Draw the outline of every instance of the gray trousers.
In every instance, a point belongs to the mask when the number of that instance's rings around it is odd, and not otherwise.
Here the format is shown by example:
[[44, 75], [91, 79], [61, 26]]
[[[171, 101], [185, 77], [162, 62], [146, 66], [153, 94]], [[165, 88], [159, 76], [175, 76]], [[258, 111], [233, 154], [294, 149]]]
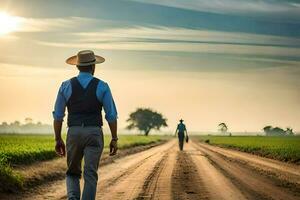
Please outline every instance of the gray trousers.
[[67, 134], [66, 148], [67, 150], [67, 164], [68, 168], [66, 173], [67, 175], [66, 180], [68, 200], [79, 200], [81, 195], [80, 188], [80, 180], [82, 172], [82, 168], [81, 163], [84, 158], [83, 178], [84, 176], [84, 186], [82, 194], [82, 200], [94, 200], [96, 195], [96, 190], [97, 186], [98, 176], [97, 172], [101, 155], [102, 153], [104, 144], [103, 139], [103, 134], [101, 128], [97, 127], [87, 127], [75, 126], [69, 128]]
[[179, 148], [182, 152], [183, 149], [185, 136], [184, 132], [179, 132], [178, 135], [179, 144]]

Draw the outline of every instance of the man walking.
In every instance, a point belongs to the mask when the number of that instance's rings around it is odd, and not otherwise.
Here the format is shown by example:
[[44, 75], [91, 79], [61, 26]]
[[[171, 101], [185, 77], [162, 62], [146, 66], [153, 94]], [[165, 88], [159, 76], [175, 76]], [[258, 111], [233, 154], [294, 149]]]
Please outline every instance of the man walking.
[[[109, 125], [112, 137], [110, 144], [110, 155], [115, 155], [117, 151], [117, 113], [114, 101], [108, 84], [101, 80], [93, 77], [96, 64], [102, 63], [106, 60], [100, 56], [94, 55], [93, 51], [87, 50], [78, 52], [78, 54], [67, 59], [66, 62], [71, 65], [76, 65], [78, 70], [80, 71], [78, 76], [63, 82], [59, 89], [53, 113], [54, 121], [54, 127], [56, 144], [55, 149], [58, 155], [63, 156], [67, 155], [67, 163], [66, 182], [68, 199], [80, 200], [80, 195], [82, 200], [95, 200], [98, 177], [97, 171], [104, 144], [102, 129], [103, 122], [101, 112], [103, 107], [105, 113], [105, 117]], [[66, 144], [66, 148], [61, 136], [62, 125], [66, 106], [68, 111], [67, 123], [68, 128]], [[82, 159], [84, 159], [84, 187], [81, 195], [80, 186], [81, 168]]]
[[[185, 120], [181, 119], [180, 118], [180, 122], [177, 126], [177, 128], [175, 132], [175, 136], [178, 132], [179, 146], [181, 152], [183, 149], [184, 141], [185, 137], [187, 137], [188, 137], [186, 127], [184, 123], [182, 122]], [[186, 134], [186, 136], [184, 135]]]

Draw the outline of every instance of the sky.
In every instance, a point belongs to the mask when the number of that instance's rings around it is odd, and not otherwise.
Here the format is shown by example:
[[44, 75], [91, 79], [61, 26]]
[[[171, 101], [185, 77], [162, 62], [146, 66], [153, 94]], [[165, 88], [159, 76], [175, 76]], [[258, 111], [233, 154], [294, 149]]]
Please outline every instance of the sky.
[[300, 3], [295, 0], [97, 0], [83, 1], [75, 0], [69, 1], [53, 0], [49, 1], [35, 0], [0, 0], [0, 111], [0, 121], [11, 122], [15, 120], [23, 121], [26, 116], [45, 123], [51, 123], [54, 104], [58, 89], [62, 81], [66, 80], [78, 74], [76, 68], [65, 63], [67, 58], [84, 49], [89, 49], [106, 58], [106, 62], [97, 66], [96, 76], [109, 84], [116, 103], [119, 115], [119, 127], [124, 129], [129, 113], [140, 107], [148, 107], [162, 113], [168, 120], [169, 127], [164, 131], [173, 131], [179, 119], [183, 117], [189, 131], [217, 131], [219, 123], [224, 122], [228, 125], [230, 131], [252, 132], [261, 130], [266, 125], [279, 126], [283, 128], [291, 127], [300, 132]]

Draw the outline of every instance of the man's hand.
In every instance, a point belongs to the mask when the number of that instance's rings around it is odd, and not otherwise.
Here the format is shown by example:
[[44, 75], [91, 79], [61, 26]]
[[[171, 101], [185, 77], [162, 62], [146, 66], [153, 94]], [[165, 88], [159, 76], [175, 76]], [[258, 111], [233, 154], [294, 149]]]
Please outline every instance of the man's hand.
[[56, 141], [55, 152], [56, 150], [57, 155], [61, 156], [65, 156], [66, 153], [64, 141], [61, 139], [60, 139]]
[[117, 140], [112, 139], [110, 143], [110, 156], [112, 156], [116, 155], [118, 148]]

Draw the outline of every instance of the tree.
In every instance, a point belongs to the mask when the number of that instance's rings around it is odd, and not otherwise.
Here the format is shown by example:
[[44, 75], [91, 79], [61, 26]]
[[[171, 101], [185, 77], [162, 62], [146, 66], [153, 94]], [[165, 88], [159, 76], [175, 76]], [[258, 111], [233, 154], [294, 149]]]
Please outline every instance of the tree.
[[228, 129], [227, 125], [225, 124], [227, 123], [221, 123], [217, 126], [219, 127], [219, 131], [223, 133], [226, 133]]
[[272, 128], [272, 126], [265, 126], [263, 129], [263, 131], [267, 134], [265, 135], [270, 135]]
[[277, 127], [273, 128], [272, 126], [267, 126], [263, 128], [263, 129], [267, 136], [279, 136], [294, 135], [293, 130], [294, 129], [288, 128], [285, 130], [281, 129], [283, 128]]
[[279, 127], [276, 127], [272, 129], [272, 131], [273, 135], [280, 136], [284, 136], [286, 133], [283, 129]]
[[21, 125], [21, 123], [20, 122], [16, 120], [17, 121], [15, 121], [9, 125], [13, 126], [17, 126], [17, 127]]
[[0, 125], [4, 126], [8, 126], [8, 123], [6, 122], [2, 122], [2, 124]]
[[33, 119], [29, 117], [28, 117], [26, 118], [25, 119], [25, 124], [32, 124], [33, 123]]
[[147, 108], [138, 108], [138, 109], [130, 114], [128, 120], [127, 118], [127, 122], [131, 123], [126, 127], [129, 130], [136, 128], [141, 131], [143, 131], [146, 136], [149, 134], [152, 129], [160, 130], [161, 127], [166, 127], [168, 126], [166, 122], [168, 120], [167, 119], [163, 117], [163, 115], [151, 109]]
[[288, 127], [285, 132], [286, 132], [286, 135], [294, 135], [293, 129]]

